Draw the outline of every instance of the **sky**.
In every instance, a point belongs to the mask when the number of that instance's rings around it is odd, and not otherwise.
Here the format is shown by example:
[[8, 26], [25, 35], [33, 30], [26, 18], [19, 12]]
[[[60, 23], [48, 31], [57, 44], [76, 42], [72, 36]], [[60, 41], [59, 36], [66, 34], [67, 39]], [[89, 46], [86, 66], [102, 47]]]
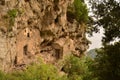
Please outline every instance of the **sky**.
[[[104, 33], [103, 28], [100, 28], [100, 32], [96, 33], [95, 34], [94, 32], [92, 37], [88, 37], [87, 35], [88, 40], [91, 41], [91, 45], [90, 43], [89, 48], [88, 50], [95, 49], [93, 48], [98, 48], [102, 47], [102, 42], [101, 42], [103, 34]], [[87, 5], [87, 6], [89, 9], [90, 10], [90, 7], [88, 3], [88, 0], [85, 0], [85, 2]], [[94, 13], [90, 12], [89, 15], [94, 15], [92, 14]]]
[[91, 45], [90, 43], [89, 48], [88, 50], [96, 48], [98, 48], [102, 47], [102, 42], [101, 42], [103, 34], [103, 32], [104, 32], [102, 28], [101, 27], [100, 32], [96, 33], [94, 33], [92, 37], [88, 37], [87, 35], [88, 40], [91, 41]]
[[[102, 36], [105, 36], [103, 35], [104, 31], [103, 28], [101, 28], [99, 33], [94, 33], [92, 37], [88, 37], [87, 35], [88, 40], [91, 41], [91, 45], [90, 43], [88, 51], [95, 48], [99, 48], [102, 47], [102, 43], [101, 39], [102, 41]], [[85, 0], [85, 2], [87, 5], [89, 12], [90, 10], [89, 15], [95, 15], [91, 12], [90, 5], [88, 3], [89, 0]], [[110, 43], [110, 44], [114, 44], [114, 42], [116, 42], [120, 41], [120, 39], [115, 39], [115, 40]], [[119, 2], [120, 2], [120, 0], [115, 0]]]

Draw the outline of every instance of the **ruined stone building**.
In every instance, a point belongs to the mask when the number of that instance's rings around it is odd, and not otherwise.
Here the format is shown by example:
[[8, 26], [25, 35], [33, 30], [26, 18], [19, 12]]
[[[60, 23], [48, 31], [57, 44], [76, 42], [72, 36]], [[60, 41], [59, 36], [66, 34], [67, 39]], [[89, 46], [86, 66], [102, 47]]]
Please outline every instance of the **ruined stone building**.
[[79, 25], [74, 19], [72, 23], [67, 20], [67, 7], [71, 4], [72, 4], [74, 0], [0, 0], [0, 68], [3, 70], [11, 69], [15, 67], [28, 64], [34, 61], [38, 56], [42, 58], [45, 62], [46, 63], [50, 63], [55, 64], [58, 60], [63, 59], [66, 55], [70, 54], [74, 54], [74, 55], [79, 57], [81, 54], [85, 52], [88, 47], [88, 42], [85, 36], [85, 25], [83, 26]]

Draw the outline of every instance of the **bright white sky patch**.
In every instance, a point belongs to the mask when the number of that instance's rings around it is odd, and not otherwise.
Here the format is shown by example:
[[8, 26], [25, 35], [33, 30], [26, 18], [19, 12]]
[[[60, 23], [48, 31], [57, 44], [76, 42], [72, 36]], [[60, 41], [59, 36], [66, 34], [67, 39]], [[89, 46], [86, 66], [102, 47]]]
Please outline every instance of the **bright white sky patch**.
[[102, 47], [102, 40], [101, 42], [103, 35], [104, 32], [102, 27], [100, 30], [100, 32], [96, 33], [94, 33], [92, 37], [88, 37], [87, 35], [88, 40], [91, 41], [91, 45], [90, 43], [89, 48], [88, 50], [96, 48], [98, 48]]
[[[89, 46], [89, 49], [88, 50], [96, 48], [100, 48], [102, 45], [102, 40], [101, 42], [103, 34], [104, 33], [103, 28], [100, 28], [100, 32], [98, 33], [94, 33], [92, 37], [88, 37], [87, 35], [88, 40], [92, 42], [91, 43]], [[85, 0], [86, 5], [87, 3], [87, 8], [88, 6], [90, 13], [89, 11], [89, 15], [91, 15], [92, 17], [93, 14], [90, 9], [90, 5], [88, 4], [88, 0]]]

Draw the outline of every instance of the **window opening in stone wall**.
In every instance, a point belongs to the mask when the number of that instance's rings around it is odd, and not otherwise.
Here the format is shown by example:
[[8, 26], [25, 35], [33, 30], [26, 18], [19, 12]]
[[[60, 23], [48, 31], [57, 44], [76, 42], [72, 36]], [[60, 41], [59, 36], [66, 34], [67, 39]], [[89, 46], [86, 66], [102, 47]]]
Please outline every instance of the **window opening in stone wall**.
[[28, 49], [28, 45], [25, 45], [23, 48], [24, 54], [27, 55]]
[[27, 35], [28, 39], [30, 36], [30, 34], [28, 32]]
[[14, 64], [17, 64], [17, 56], [15, 56]]

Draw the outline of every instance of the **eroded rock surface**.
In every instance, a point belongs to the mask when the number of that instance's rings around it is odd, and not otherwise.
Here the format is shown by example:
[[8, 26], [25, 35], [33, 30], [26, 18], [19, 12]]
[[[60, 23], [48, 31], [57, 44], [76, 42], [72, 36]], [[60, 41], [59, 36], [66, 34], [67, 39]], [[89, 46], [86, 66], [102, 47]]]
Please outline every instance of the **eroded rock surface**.
[[69, 22], [68, 18], [67, 17], [67, 7], [71, 4], [72, 4], [74, 0], [0, 0], [0, 64], [1, 68], [5, 70], [9, 68], [10, 69], [11, 69], [15, 67], [28, 64], [32, 62], [37, 57], [35, 56], [39, 56], [47, 63], [52, 63], [54, 64], [61, 59], [63, 59], [65, 55], [73, 54], [78, 57], [85, 52], [88, 47], [88, 42], [85, 36], [85, 32], [86, 28], [85, 24], [79, 24], [77, 21], [73, 20], [73, 22]]

